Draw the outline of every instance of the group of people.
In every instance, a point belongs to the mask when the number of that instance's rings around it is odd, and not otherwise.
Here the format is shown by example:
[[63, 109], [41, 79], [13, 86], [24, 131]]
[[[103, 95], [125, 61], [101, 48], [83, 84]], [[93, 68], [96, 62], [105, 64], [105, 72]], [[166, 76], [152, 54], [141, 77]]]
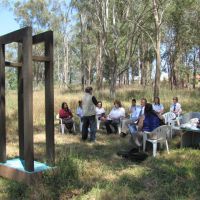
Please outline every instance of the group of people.
[[[93, 89], [92, 87], [88, 87], [85, 89], [85, 93], [81, 101], [78, 102], [79, 106], [77, 108], [76, 113], [82, 123], [82, 140], [86, 141], [88, 137], [88, 133], [90, 130], [90, 136], [89, 140], [94, 143], [96, 139], [96, 134], [97, 126], [96, 121], [98, 120], [105, 125], [108, 134], [115, 133], [119, 131], [118, 127], [121, 126], [121, 136], [124, 137], [129, 133], [131, 133], [131, 135], [134, 139], [136, 145], [139, 146], [141, 145], [142, 131], [148, 131], [150, 132], [159, 126], [160, 126], [163, 120], [162, 115], [164, 112], [164, 106], [160, 102], [160, 98], [155, 96], [153, 104], [147, 102], [147, 98], [142, 98], [140, 101], [140, 105], [136, 105], [136, 99], [132, 99], [131, 104], [129, 111], [128, 118], [126, 115], [125, 110], [119, 100], [114, 100], [114, 106], [108, 115], [106, 115], [106, 111], [102, 106], [102, 101], [97, 101], [96, 97], [92, 95]], [[61, 109], [59, 113], [60, 118], [63, 118], [63, 122], [66, 126], [67, 130], [68, 128], [71, 133], [73, 125], [73, 115], [66, 102], [64, 102]], [[174, 113], [178, 116], [182, 113], [181, 105], [178, 101], [178, 97], [174, 97], [173, 102], [170, 107], [170, 112]]]

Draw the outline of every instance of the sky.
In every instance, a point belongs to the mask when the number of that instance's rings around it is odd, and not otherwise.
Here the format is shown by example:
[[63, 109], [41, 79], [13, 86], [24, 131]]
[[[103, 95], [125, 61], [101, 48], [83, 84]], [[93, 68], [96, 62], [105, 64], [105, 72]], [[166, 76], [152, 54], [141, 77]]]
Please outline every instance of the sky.
[[17, 23], [14, 18], [14, 16], [11, 11], [8, 10], [4, 8], [0, 7], [0, 35], [3, 35], [8, 33], [19, 29], [19, 25]]

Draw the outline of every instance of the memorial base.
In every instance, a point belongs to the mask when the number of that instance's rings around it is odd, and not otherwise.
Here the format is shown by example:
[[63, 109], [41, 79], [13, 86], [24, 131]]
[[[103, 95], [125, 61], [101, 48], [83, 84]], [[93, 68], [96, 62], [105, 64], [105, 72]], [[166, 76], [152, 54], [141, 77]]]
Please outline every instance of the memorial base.
[[37, 179], [41, 177], [42, 173], [43, 173], [48, 170], [52, 169], [53, 168], [46, 165], [46, 164], [35, 161], [34, 162], [34, 170], [33, 172], [29, 172], [25, 170], [21, 160], [19, 158], [15, 158], [15, 159], [8, 160], [4, 163], [0, 163], [0, 176], [6, 178], [20, 182], [27, 183], [25, 184], [30, 184], [34, 182]]

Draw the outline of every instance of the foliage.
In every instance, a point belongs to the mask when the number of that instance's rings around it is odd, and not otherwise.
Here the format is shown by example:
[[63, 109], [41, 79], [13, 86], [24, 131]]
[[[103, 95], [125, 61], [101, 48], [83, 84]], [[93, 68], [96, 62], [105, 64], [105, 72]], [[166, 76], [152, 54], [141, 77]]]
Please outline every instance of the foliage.
[[[20, 26], [32, 25], [34, 33], [39, 33], [51, 28], [54, 32], [55, 46], [54, 51], [55, 69], [54, 67], [55, 74], [54, 79], [56, 83], [66, 85], [76, 83], [82, 84], [82, 90], [85, 85], [96, 84], [98, 89], [102, 89], [104, 84], [110, 83], [110, 95], [115, 96], [115, 89], [118, 84], [129, 84], [134, 75], [134, 71], [140, 71], [140, 82], [143, 87], [150, 85], [154, 81], [150, 79], [156, 79], [154, 86], [158, 89], [160, 87], [159, 78], [160, 69], [168, 72], [170, 89], [183, 87], [183, 85], [188, 85], [192, 82], [195, 88], [195, 76], [198, 72], [200, 59], [199, 48], [199, 36], [200, 8], [199, 0], [165, 0], [158, 1], [146, 0], [129, 0], [125, 1], [103, 0], [73, 0], [69, 1], [43, 0], [36, 1], [30, 0], [18, 1], [4, 0], [2, 5], [12, 9]], [[34, 79], [38, 85], [44, 78], [42, 67], [36, 63], [38, 70], [34, 70]], [[159, 50], [161, 53], [161, 61], [155, 62], [158, 56]], [[151, 77], [155, 70], [155, 63], [158, 63], [156, 69], [156, 75]], [[34, 52], [42, 52], [42, 48], [38, 47]], [[192, 75], [188, 76], [191, 67], [193, 70]], [[155, 26], [155, 20], [158, 16], [157, 26]], [[189, 78], [183, 79], [184, 75]], [[160, 43], [160, 47], [155, 45]]]
[[7, 69], [9, 70], [6, 70], [6, 84], [7, 88], [6, 86], [7, 89], [16, 90], [17, 88], [17, 75], [16, 70], [11, 69]]

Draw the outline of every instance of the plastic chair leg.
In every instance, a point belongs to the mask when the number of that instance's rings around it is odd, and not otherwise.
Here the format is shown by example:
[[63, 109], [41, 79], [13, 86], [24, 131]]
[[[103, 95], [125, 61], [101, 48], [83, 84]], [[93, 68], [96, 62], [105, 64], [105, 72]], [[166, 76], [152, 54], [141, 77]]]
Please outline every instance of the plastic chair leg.
[[82, 123], [81, 121], [79, 127], [80, 125], [79, 129], [80, 127], [80, 134], [82, 131]]
[[157, 147], [157, 141], [153, 142], [153, 157], [156, 157]]
[[167, 139], [166, 141], [166, 148], [169, 155], [169, 149]]
[[122, 133], [121, 132], [121, 125], [122, 124], [118, 125], [118, 134]]
[[100, 122], [101, 121], [97, 120], [97, 130], [101, 129], [100, 128]]
[[75, 123], [73, 123], [73, 128], [74, 132], [76, 132]]
[[143, 136], [143, 152], [145, 152], [146, 148], [146, 143], [147, 135], [145, 133]]
[[61, 124], [61, 134], [64, 134], [65, 129], [65, 125], [63, 124]]

